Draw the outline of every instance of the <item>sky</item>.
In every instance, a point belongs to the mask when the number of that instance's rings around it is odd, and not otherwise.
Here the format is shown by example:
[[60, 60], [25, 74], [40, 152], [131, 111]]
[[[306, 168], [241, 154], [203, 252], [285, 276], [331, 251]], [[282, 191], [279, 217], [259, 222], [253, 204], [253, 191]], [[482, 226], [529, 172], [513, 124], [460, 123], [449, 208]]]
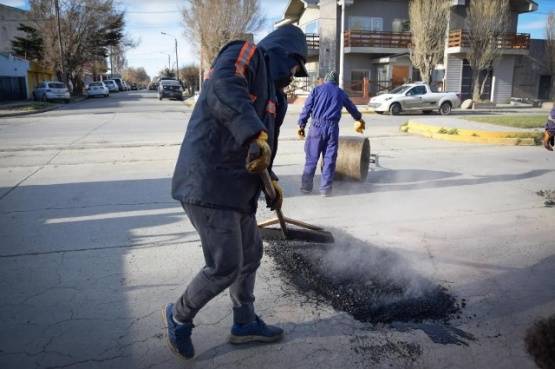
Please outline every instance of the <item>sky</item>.
[[[143, 67], [151, 78], [155, 77], [163, 69], [168, 67], [168, 57], [173, 70], [176, 62], [175, 42], [177, 38], [177, 55], [180, 68], [190, 65], [199, 65], [198, 57], [190, 46], [183, 34], [183, 28], [180, 7], [184, 2], [177, 0], [119, 0], [126, 12], [126, 32], [129, 37], [140, 42], [137, 48], [127, 51], [128, 67]], [[545, 38], [545, 26], [548, 12], [555, 12], [555, 0], [537, 0], [538, 8], [536, 12], [520, 14], [517, 33], [530, 33], [531, 38]], [[255, 42], [271, 31], [274, 22], [279, 21], [282, 17], [289, 0], [260, 0], [262, 9], [267, 20], [267, 25], [259, 35], [255, 35]], [[14, 7], [26, 9], [26, 0], [0, 0], [0, 3]], [[164, 35], [160, 32], [168, 33]]]

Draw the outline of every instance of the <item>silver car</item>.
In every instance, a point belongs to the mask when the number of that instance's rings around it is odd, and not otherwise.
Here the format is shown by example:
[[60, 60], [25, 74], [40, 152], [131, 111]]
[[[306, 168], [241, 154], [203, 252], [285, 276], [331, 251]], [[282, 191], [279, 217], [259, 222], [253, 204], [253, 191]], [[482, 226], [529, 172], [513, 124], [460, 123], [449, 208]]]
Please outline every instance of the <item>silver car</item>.
[[119, 87], [118, 86], [114, 80], [107, 80], [103, 81], [107, 88], [108, 88], [109, 92], [117, 92], [119, 91]]
[[35, 101], [42, 101], [44, 102], [58, 100], [62, 100], [66, 103], [70, 103], [70, 95], [69, 91], [67, 87], [63, 82], [55, 81], [43, 81], [37, 86], [35, 88], [32, 94]]

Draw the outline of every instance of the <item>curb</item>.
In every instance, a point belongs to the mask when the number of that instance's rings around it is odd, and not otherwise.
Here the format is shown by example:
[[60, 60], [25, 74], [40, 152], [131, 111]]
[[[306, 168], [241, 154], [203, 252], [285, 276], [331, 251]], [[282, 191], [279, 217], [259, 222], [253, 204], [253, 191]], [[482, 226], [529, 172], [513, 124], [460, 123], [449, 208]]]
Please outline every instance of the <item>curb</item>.
[[0, 112], [0, 118], [8, 117], [21, 116], [35, 114], [41, 113], [49, 111], [56, 109], [60, 107], [59, 105], [55, 105], [55, 106], [42, 109], [38, 110], [26, 111], [7, 113], [4, 114]]
[[425, 137], [450, 141], [489, 144], [515, 146], [536, 146], [541, 139], [541, 132], [532, 131], [526, 132], [499, 132], [471, 130], [433, 126], [415, 122], [410, 120], [399, 128], [401, 131], [412, 134], [420, 135]]

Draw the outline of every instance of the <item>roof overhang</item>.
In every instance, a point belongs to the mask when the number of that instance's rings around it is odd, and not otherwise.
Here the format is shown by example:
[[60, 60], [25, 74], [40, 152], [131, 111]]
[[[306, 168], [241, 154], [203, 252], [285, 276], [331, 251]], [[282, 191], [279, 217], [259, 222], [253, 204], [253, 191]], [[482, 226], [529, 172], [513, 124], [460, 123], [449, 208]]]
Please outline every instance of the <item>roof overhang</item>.
[[[533, 12], [538, 10], [538, 5], [535, 1], [531, 0], [510, 0], [510, 5], [512, 9], [519, 13]], [[468, 0], [450, 0], [450, 6], [463, 6], [468, 5]]]
[[302, 14], [304, 9], [309, 8], [318, 8], [318, 1], [314, 0], [290, 0], [284, 12], [282, 19], [274, 23], [274, 27], [279, 27], [284, 25], [293, 23], [298, 22]]

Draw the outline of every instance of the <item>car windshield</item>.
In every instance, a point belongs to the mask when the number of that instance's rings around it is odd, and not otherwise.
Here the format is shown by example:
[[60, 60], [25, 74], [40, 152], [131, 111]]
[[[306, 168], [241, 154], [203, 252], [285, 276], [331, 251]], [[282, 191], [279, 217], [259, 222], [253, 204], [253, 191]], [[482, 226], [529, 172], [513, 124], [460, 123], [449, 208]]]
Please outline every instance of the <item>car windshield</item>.
[[113, 84], [114, 82], [115, 81], [108, 80], [103, 82], [106, 84]]
[[412, 87], [412, 86], [403, 85], [394, 89], [389, 92], [391, 94], [398, 94], [403, 93]]
[[90, 83], [90, 86], [102, 86], [102, 84], [100, 83]]
[[66, 88], [66, 86], [62, 83], [51, 83], [48, 85], [52, 88]]

